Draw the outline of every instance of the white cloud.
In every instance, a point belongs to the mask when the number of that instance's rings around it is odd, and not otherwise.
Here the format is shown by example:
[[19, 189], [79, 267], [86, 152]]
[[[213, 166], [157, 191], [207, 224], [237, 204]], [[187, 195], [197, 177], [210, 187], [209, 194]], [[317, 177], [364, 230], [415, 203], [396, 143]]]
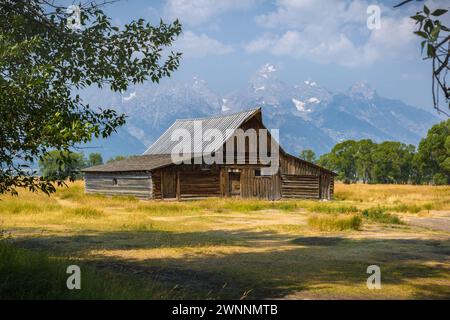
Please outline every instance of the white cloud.
[[164, 11], [164, 15], [170, 19], [180, 19], [181, 23], [193, 26], [203, 24], [220, 15], [235, 10], [244, 10], [250, 8], [260, 0], [223, 0], [219, 1], [215, 0], [167, 0], [163, 10]]
[[246, 51], [250, 53], [265, 51], [274, 55], [308, 59], [320, 63], [331, 63], [351, 67], [371, 64], [380, 60], [399, 58], [409, 58], [418, 54], [417, 40], [414, 34], [414, 23], [409, 17], [409, 13], [401, 10], [394, 11], [391, 7], [381, 6], [381, 29], [372, 31], [367, 28], [366, 23], [368, 16], [366, 10], [371, 3], [364, 0], [278, 0], [276, 9], [272, 12], [258, 16], [255, 20], [258, 25], [270, 30], [249, 43], [245, 47]]
[[197, 35], [193, 32], [188, 30], [184, 32], [182, 36], [175, 42], [174, 47], [174, 51], [182, 52], [184, 57], [196, 58], [200, 58], [209, 55], [222, 55], [230, 53], [234, 51], [233, 47], [229, 45], [224, 44], [219, 41], [204, 34]]
[[122, 97], [122, 102], [126, 102], [132, 100], [137, 96], [136, 92], [131, 92], [129, 96], [127, 97]]
[[306, 26], [338, 26], [344, 23], [353, 22], [366, 22], [366, 9], [368, 5], [367, 1], [357, 0], [352, 1], [336, 0], [331, 1], [327, 0], [277, 0], [277, 9], [273, 12], [256, 17], [256, 22], [263, 27], [274, 28], [278, 27], [291, 29], [292, 28], [302, 28]]

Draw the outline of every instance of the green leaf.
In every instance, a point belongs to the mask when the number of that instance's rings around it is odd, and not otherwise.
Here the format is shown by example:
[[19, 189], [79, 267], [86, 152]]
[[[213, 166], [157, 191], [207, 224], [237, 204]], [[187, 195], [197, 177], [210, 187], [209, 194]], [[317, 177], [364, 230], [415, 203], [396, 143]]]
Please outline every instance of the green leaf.
[[443, 9], [438, 9], [434, 11], [431, 14], [431, 15], [436, 16], [440, 16], [446, 13], [449, 10]]
[[430, 44], [428, 44], [427, 49], [427, 56], [431, 58], [434, 58], [436, 54], [436, 50], [434, 46]]
[[426, 38], [424, 39], [428, 39], [428, 37], [427, 33], [426, 33], [422, 31], [415, 31], [414, 33], [421, 37]]
[[429, 15], [430, 11], [428, 7], [425, 5], [424, 6], [423, 10], [426, 15]]
[[419, 22], [423, 21], [426, 17], [422, 15], [415, 15], [410, 17], [412, 18], [410, 19], [413, 19]]

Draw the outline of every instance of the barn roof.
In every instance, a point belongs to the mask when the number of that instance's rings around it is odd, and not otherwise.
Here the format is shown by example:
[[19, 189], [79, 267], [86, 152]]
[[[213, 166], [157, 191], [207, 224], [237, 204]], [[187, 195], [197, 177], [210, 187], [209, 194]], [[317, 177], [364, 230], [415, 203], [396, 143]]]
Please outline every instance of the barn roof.
[[177, 119], [170, 128], [166, 130], [144, 153], [144, 155], [157, 154], [171, 154], [175, 147], [180, 142], [176, 141], [172, 141], [172, 135], [176, 130], [181, 129], [187, 130], [193, 138], [200, 133], [198, 127], [194, 125], [196, 121], [201, 121], [203, 133], [204, 133], [209, 129], [218, 129], [224, 137], [224, 141], [214, 139], [213, 141], [208, 141], [207, 137], [204, 138], [202, 151], [207, 144], [210, 150], [215, 151], [221, 148], [224, 142], [230, 138], [236, 129], [238, 129], [241, 125], [261, 111], [261, 108], [257, 108], [242, 112], [226, 115], [206, 118], [186, 119]]
[[108, 163], [87, 168], [82, 170], [84, 172], [115, 172], [119, 171], [123, 172], [144, 171], [148, 171], [163, 167], [172, 164], [171, 155], [143, 155], [139, 156], [133, 156], [124, 160], [115, 161]]

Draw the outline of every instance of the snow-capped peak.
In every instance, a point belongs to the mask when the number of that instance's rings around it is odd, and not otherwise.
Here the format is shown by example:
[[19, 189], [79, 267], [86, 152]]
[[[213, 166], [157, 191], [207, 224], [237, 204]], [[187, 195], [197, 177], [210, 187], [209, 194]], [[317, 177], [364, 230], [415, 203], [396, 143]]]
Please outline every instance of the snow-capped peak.
[[309, 112], [313, 111], [310, 109], [305, 109], [306, 103], [297, 99], [293, 98], [292, 97], [292, 102], [293, 102], [297, 110], [301, 112]]
[[310, 103], [317, 104], [321, 102], [318, 98], [314, 97], [312, 97], [308, 99], [307, 102]]
[[202, 79], [196, 76], [193, 76], [192, 79], [193, 86], [206, 86], [206, 84], [205, 80]]
[[258, 69], [258, 74], [263, 77], [266, 78], [268, 78], [269, 77], [271, 73], [276, 72], [277, 70], [275, 66], [271, 64], [266, 64], [264, 65]]
[[354, 98], [360, 98], [369, 99], [367, 100], [373, 99], [376, 95], [377, 94], [375, 90], [365, 81], [361, 81], [356, 83], [349, 89], [349, 95]]
[[305, 84], [309, 86], [313, 87], [317, 86], [317, 83], [314, 81], [307, 80], [303, 82], [305, 83]]

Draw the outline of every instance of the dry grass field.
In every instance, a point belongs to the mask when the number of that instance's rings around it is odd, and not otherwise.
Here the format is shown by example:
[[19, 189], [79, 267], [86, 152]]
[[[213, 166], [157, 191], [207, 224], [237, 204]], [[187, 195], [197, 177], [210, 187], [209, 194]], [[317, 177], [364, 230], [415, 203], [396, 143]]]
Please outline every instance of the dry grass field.
[[[3, 234], [0, 244], [0, 298], [131, 298], [152, 299], [169, 298], [219, 299], [223, 298], [240, 299], [264, 298], [297, 299], [398, 299], [450, 298], [450, 187], [395, 185], [336, 185], [336, 201], [279, 201], [275, 202], [226, 199], [214, 199], [178, 202], [139, 201], [133, 198], [84, 195], [82, 182], [76, 182], [68, 188], [62, 188], [53, 196], [23, 192], [17, 197], [2, 197], [0, 201], [0, 228]], [[82, 267], [82, 289], [78, 292], [65, 289], [65, 267], [75, 263]], [[381, 269], [382, 289], [370, 291], [366, 285], [368, 265], [378, 265]]]

